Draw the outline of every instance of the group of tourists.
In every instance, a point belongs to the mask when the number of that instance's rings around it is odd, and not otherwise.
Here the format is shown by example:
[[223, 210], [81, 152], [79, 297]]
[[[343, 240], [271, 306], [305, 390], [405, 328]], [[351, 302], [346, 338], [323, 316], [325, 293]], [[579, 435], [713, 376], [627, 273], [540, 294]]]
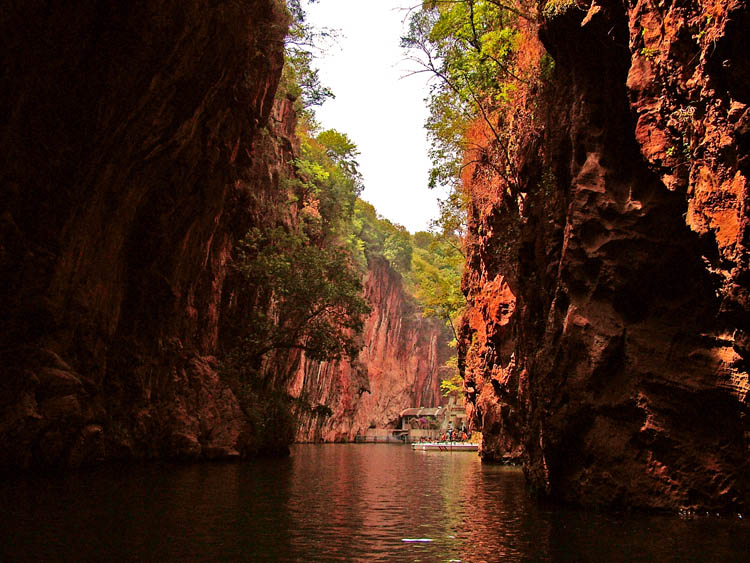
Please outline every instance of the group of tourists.
[[[471, 437], [471, 433], [469, 430], [462, 426], [461, 430], [450, 427], [443, 433], [439, 436], [438, 441], [443, 442], [458, 442], [469, 441]], [[423, 436], [419, 438], [419, 442], [423, 443], [428, 442], [432, 442], [434, 439]]]
[[447, 431], [440, 436], [440, 441], [445, 441], [454, 442], [465, 441], [469, 440], [470, 436], [464, 426], [460, 430], [449, 427]]

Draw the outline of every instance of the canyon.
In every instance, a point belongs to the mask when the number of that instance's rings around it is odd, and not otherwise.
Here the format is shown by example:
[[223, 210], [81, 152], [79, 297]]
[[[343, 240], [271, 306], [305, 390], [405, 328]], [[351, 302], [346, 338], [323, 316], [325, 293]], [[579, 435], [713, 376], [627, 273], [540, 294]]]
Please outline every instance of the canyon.
[[[594, 0], [543, 12], [527, 36], [528, 57], [551, 57], [546, 84], [531, 87], [518, 110], [515, 131], [517, 190], [506, 189], [478, 164], [466, 168], [463, 180], [470, 197], [464, 293], [469, 304], [458, 336], [468, 413], [482, 436], [482, 460], [521, 463], [531, 489], [544, 498], [592, 505], [674, 510], [746, 511], [750, 489], [748, 406], [750, 342], [750, 301], [748, 251], [748, 148], [750, 144], [750, 70], [743, 51], [749, 20], [747, 3], [731, 0], [703, 3]], [[114, 6], [94, 1], [72, 8], [35, 1], [9, 3], [0, 20], [4, 119], [0, 127], [0, 278], [0, 350], [4, 388], [0, 396], [0, 472], [73, 467], [127, 459], [234, 459], [259, 453], [237, 392], [220, 377], [219, 351], [235, 320], [258, 300], [232, 276], [233, 249], [250, 228], [294, 224], [298, 219], [282, 181], [299, 151], [293, 98], [279, 93], [289, 15], [276, 0], [219, 3], [209, 10], [199, 1], [161, 1]], [[369, 256], [363, 286], [371, 311], [365, 322], [360, 355], [355, 360], [314, 361], [297, 352], [273, 356], [274, 389], [299, 400], [297, 441], [347, 441], [369, 427], [393, 424], [403, 408], [440, 402], [440, 370], [450, 353], [444, 323], [424, 317], [396, 271], [381, 257]]]

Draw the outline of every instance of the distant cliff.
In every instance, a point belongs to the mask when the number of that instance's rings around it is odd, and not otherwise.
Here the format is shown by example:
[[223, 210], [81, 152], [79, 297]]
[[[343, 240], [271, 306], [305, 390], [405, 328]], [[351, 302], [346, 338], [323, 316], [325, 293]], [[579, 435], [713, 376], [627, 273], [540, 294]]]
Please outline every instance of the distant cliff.
[[[557, 2], [557, 8], [544, 11], [539, 36], [555, 63], [546, 88], [529, 93], [527, 110], [534, 113], [537, 126], [518, 136], [517, 168], [523, 183], [514, 198], [494, 186], [495, 197], [472, 199], [468, 266], [463, 285], [470, 305], [462, 331], [467, 393], [474, 422], [483, 432], [482, 457], [488, 460], [521, 459], [532, 487], [542, 495], [579, 503], [657, 508], [747, 510], [750, 488], [748, 405], [750, 353], [750, 278], [748, 244], [748, 192], [750, 132], [750, 73], [744, 48], [750, 23], [746, 2], [695, 3], [600, 0], [591, 3]], [[470, 193], [490, 193], [479, 165], [466, 182]]]
[[395, 426], [403, 409], [414, 406], [432, 406], [441, 404], [440, 377], [441, 367], [450, 355], [448, 329], [438, 320], [425, 318], [411, 296], [404, 289], [401, 277], [383, 257], [371, 257], [365, 281], [365, 295], [372, 311], [365, 325], [363, 350], [354, 362], [347, 361], [318, 363], [302, 358], [289, 388], [292, 395], [318, 407], [301, 414], [298, 441], [348, 441], [371, 426], [382, 427]]

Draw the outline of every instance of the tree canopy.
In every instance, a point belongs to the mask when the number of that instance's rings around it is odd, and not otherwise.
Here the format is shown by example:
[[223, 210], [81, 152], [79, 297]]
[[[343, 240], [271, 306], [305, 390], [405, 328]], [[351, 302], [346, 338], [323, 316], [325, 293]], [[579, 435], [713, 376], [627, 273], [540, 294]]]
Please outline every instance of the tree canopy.
[[[522, 2], [502, 2], [491, 0], [459, 0], [445, 1], [427, 0], [410, 15], [408, 33], [400, 40], [415, 68], [414, 73], [426, 72], [435, 77], [431, 87], [429, 102], [430, 115], [426, 124], [431, 143], [430, 155], [433, 162], [429, 185], [456, 185], [467, 151], [482, 148], [468, 139], [467, 130], [476, 117], [482, 119], [491, 133], [491, 139], [502, 152], [507, 152], [508, 139], [493, 114], [499, 105], [507, 101], [511, 91], [526, 80], [514, 69], [514, 60], [517, 53], [519, 35], [516, 23], [519, 18], [531, 18]], [[510, 178], [514, 175], [509, 158], [496, 160], [495, 164], [506, 177]]]
[[296, 348], [304, 351], [310, 359], [327, 360], [356, 356], [360, 346], [359, 337], [368, 308], [362, 296], [362, 287], [358, 271], [354, 269], [346, 249], [336, 245], [323, 246], [313, 243], [304, 230], [288, 231], [281, 227], [263, 231], [254, 228], [244, 238], [238, 248], [237, 268], [247, 283], [260, 288], [268, 307], [254, 307], [246, 319], [247, 327], [243, 340], [243, 355], [251, 364], [271, 350]]

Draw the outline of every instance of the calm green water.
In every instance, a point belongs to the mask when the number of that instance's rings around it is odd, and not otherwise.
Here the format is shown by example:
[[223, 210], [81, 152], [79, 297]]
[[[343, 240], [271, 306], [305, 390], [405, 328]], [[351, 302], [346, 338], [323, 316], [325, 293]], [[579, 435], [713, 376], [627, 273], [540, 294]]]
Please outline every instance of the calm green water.
[[[413, 452], [409, 447], [394, 445], [297, 445], [290, 459], [225, 465], [147, 466], [100, 470], [61, 477], [43, 477], [0, 483], [0, 560], [141, 560], [184, 561], [204, 560], [363, 561], [512, 561], [525, 560], [628, 561], [743, 561], [750, 552], [750, 527], [745, 520], [709, 518], [683, 519], [679, 517], [599, 514], [589, 511], [542, 507], [526, 497], [522, 473], [515, 468], [481, 465], [474, 453]], [[423, 543], [403, 543], [404, 538], [431, 539]]]

